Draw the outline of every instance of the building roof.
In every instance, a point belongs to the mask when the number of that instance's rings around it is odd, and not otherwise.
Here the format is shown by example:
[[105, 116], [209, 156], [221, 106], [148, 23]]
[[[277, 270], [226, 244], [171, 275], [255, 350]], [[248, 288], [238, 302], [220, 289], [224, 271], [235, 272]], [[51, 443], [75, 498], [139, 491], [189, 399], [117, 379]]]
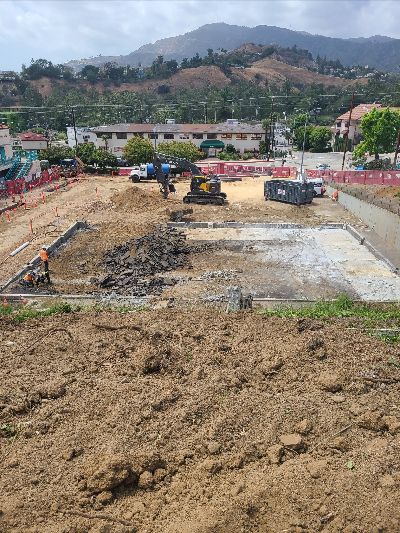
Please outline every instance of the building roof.
[[22, 141], [47, 141], [46, 137], [44, 135], [30, 132], [26, 132], [28, 133], [22, 133], [18, 135], [19, 139]]
[[244, 133], [255, 134], [264, 133], [264, 129], [262, 128], [261, 124], [253, 125], [245, 123], [232, 124], [228, 123], [212, 124], [204, 124], [200, 123], [194, 124], [144, 124], [124, 123], [90, 128], [96, 133], [180, 133], [184, 134], [193, 133]]
[[4, 124], [0, 124], [0, 129], [9, 129], [9, 126], [8, 126]]
[[[356, 121], [361, 119], [362, 117], [373, 109], [376, 108], [380, 108], [383, 106], [382, 105], [378, 103], [374, 103], [372, 104], [360, 104], [353, 108], [351, 119]], [[349, 111], [336, 118], [338, 119], [335, 120], [348, 120], [350, 115], [350, 111]]]

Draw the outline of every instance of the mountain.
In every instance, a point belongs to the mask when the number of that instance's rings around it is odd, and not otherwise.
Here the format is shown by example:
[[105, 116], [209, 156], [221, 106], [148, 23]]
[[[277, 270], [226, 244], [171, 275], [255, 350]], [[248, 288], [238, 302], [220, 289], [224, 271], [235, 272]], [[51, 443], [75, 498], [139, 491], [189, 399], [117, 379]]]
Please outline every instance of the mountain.
[[400, 39], [396, 39], [378, 35], [367, 38], [334, 38], [272, 26], [261, 25], [254, 27], [231, 25], [224, 23], [205, 24], [193, 31], [180, 35], [159, 40], [154, 43], [144, 45], [127, 55], [115, 56], [98, 56], [94, 58], [70, 61], [67, 65], [75, 70], [79, 70], [88, 64], [101, 65], [108, 61], [114, 61], [118, 64], [136, 66], [140, 63], [144, 66], [150, 65], [158, 55], [163, 55], [165, 60], [175, 59], [180, 62], [184, 57], [191, 58], [197, 53], [201, 56], [206, 55], [209, 48], [216, 50], [221, 48], [229, 50], [236, 48], [245, 43], [266, 44], [275, 44], [285, 47], [295, 46], [310, 51], [314, 57], [318, 55], [332, 59], [339, 59], [344, 66], [365, 65], [387, 71], [398, 72], [400, 60]]

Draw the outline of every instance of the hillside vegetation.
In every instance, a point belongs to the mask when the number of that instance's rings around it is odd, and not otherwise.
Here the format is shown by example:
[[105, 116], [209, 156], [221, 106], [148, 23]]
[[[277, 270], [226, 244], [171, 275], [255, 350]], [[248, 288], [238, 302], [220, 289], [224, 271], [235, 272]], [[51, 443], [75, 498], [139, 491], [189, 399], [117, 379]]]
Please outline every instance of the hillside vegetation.
[[358, 39], [352, 38], [346, 39], [329, 37], [272, 26], [260, 25], [253, 28], [222, 23], [205, 24], [193, 31], [180, 35], [159, 40], [154, 43], [147, 44], [127, 55], [100, 57], [70, 61], [67, 65], [76, 70], [80, 70], [86, 65], [90, 64], [100, 66], [107, 62], [115, 62], [119, 65], [126, 66], [149, 65], [161, 54], [167, 60], [181, 61], [198, 53], [201, 56], [206, 54], [208, 48], [230, 50], [238, 47], [247, 42], [268, 45], [274, 44], [283, 47], [291, 47], [295, 46], [307, 50], [315, 56], [319, 55], [332, 60], [340, 60], [345, 66], [358, 65], [367, 65], [387, 71], [397, 72], [400, 53], [400, 39], [394, 39], [383, 36], [376, 36]]

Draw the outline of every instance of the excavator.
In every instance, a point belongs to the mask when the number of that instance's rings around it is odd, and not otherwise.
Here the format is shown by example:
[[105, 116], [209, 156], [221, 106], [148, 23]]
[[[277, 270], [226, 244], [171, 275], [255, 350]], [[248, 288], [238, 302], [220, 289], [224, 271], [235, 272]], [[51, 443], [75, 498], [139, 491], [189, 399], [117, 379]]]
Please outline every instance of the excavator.
[[[192, 177], [191, 179], [190, 190], [183, 199], [184, 203], [208, 204], [217, 205], [224, 205], [226, 201], [227, 197], [225, 193], [221, 192], [221, 180], [215, 175], [206, 176], [202, 174], [200, 169], [193, 163], [183, 158], [156, 153], [155, 158], [154, 166], [164, 164], [164, 169], [166, 163], [169, 167], [174, 166], [181, 171], [186, 171], [191, 173]], [[161, 191], [166, 199], [171, 187], [168, 174], [162, 184], [160, 179], [159, 181]]]

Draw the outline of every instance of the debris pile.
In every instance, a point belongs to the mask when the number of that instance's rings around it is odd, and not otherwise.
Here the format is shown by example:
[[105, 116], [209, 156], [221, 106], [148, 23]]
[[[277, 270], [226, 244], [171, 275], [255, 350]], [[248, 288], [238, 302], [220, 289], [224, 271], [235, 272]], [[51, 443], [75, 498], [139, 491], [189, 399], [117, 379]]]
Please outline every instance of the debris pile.
[[165, 285], [170, 285], [176, 282], [172, 279], [165, 279], [161, 277], [152, 277], [158, 274], [187, 266], [189, 262], [188, 255], [191, 250], [186, 244], [186, 237], [184, 233], [176, 229], [164, 226], [159, 226], [151, 233], [137, 239], [133, 239], [115, 248], [107, 253], [104, 260], [105, 268], [108, 273], [100, 278], [98, 282], [101, 287], [130, 293], [135, 296], [143, 296], [147, 294], [159, 294]]

